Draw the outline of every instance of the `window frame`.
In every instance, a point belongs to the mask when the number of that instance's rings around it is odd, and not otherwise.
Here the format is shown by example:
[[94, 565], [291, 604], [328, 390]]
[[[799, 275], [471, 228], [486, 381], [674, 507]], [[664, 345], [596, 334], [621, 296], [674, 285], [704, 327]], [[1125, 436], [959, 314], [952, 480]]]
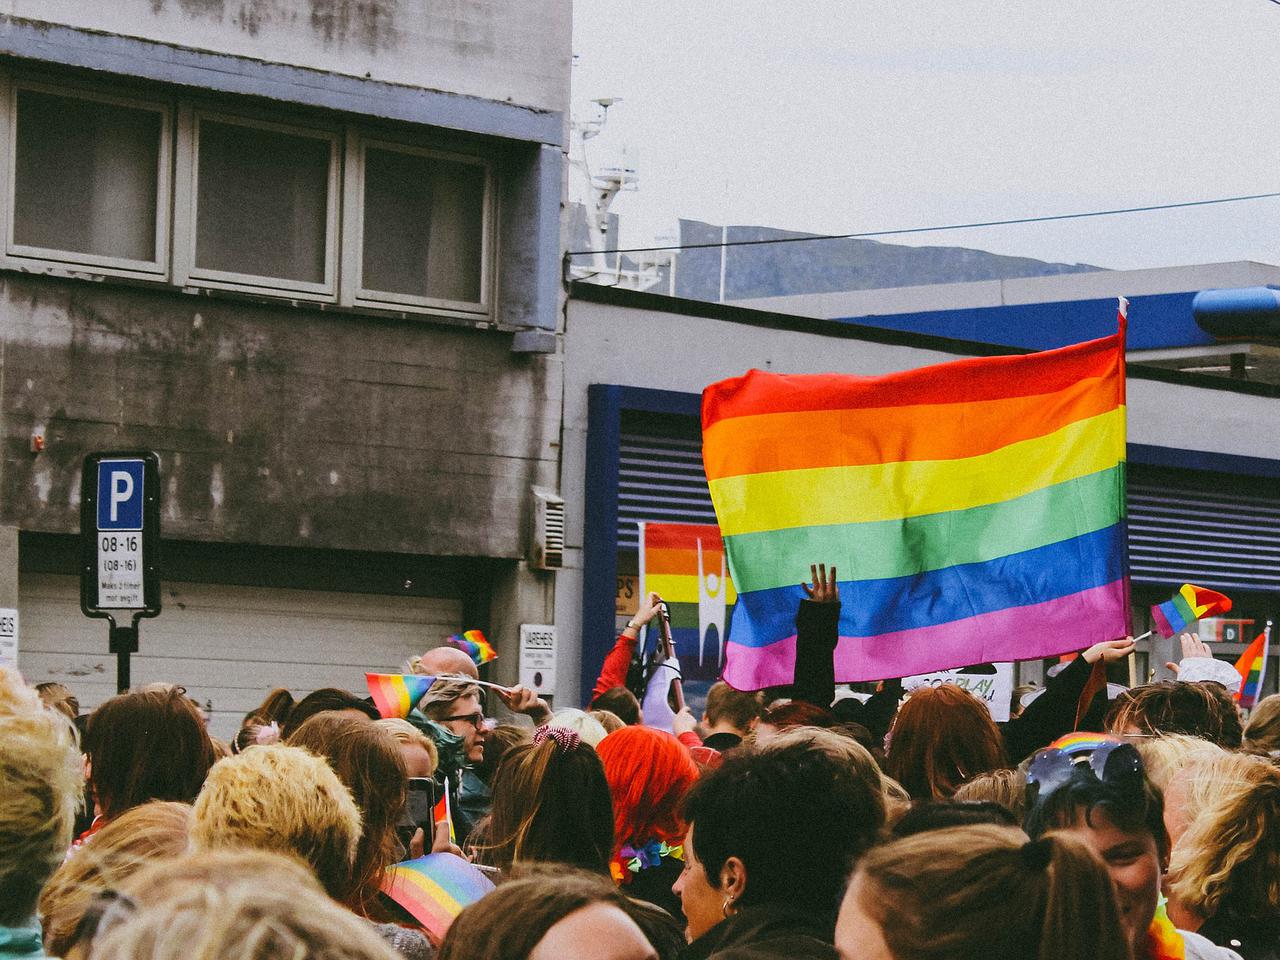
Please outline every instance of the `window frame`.
[[[3, 242], [3, 267], [40, 271], [61, 271], [148, 280], [167, 280], [171, 267], [172, 232], [170, 228], [174, 186], [173, 159], [175, 151], [174, 108], [172, 100], [113, 92], [94, 84], [63, 84], [36, 77], [24, 77], [5, 73], [0, 76], [0, 98], [5, 114], [0, 126], [0, 176], [5, 192], [0, 208], [0, 236]], [[156, 174], [155, 258], [151, 261], [20, 244], [15, 240], [16, 176], [16, 156], [18, 136], [18, 96], [27, 90], [78, 100], [157, 112], [161, 117]]]
[[[493, 319], [498, 230], [495, 160], [480, 155], [442, 150], [373, 133], [353, 124], [347, 128], [344, 174], [342, 302], [359, 307], [402, 310], [472, 319]], [[479, 301], [459, 301], [386, 291], [365, 287], [363, 283], [363, 245], [365, 225], [364, 207], [366, 152], [369, 148], [477, 166], [484, 172]]]
[[[338, 297], [341, 232], [343, 138], [341, 130], [330, 126], [280, 122], [264, 118], [255, 111], [236, 113], [188, 102], [180, 106], [178, 118], [178, 177], [176, 181], [174, 212], [174, 283], [188, 287], [232, 290], [251, 294], [281, 295], [291, 299], [335, 303]], [[329, 164], [326, 182], [327, 198], [323, 281], [317, 282], [201, 268], [196, 265], [199, 194], [198, 186], [200, 124], [202, 120], [272, 131], [324, 141], [329, 144]]]

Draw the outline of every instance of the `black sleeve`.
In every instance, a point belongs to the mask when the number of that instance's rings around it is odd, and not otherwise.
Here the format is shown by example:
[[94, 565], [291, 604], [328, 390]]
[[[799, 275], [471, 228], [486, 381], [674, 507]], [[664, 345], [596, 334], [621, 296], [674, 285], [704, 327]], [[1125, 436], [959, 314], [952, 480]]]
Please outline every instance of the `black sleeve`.
[[833, 657], [838, 640], [838, 626], [841, 607], [840, 602], [818, 603], [806, 599], [801, 600], [796, 622], [797, 629], [796, 658], [792, 695], [795, 700], [807, 702], [823, 708], [830, 708], [835, 696], [835, 677]]
[[1012, 719], [1002, 727], [1004, 740], [1010, 763], [1017, 764], [1026, 757], [1064, 735], [1073, 731], [1078, 703], [1093, 667], [1079, 655], [1055, 677], [1046, 682], [1045, 691], [1028, 705], [1020, 716]]
[[902, 679], [886, 679], [879, 690], [864, 703], [860, 721], [871, 733], [876, 744], [882, 744], [894, 720], [903, 692]]

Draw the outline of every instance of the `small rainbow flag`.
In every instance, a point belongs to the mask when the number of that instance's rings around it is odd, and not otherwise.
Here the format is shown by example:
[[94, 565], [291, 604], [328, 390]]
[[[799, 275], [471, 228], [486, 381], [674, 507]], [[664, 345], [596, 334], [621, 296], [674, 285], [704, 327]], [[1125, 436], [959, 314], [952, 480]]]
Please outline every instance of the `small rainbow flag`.
[[968, 359], [874, 377], [843, 375], [784, 375], [755, 371], [713, 384], [703, 392], [703, 460], [737, 595], [728, 637], [724, 680], [746, 690], [792, 683], [795, 660], [795, 618], [811, 563], [838, 567], [842, 605], [835, 662], [837, 683], [900, 677], [971, 664], [1052, 656], [1130, 632], [1124, 526], [1126, 433], [1123, 305], [1116, 335], [1041, 353]]
[[1242, 678], [1242, 685], [1235, 697], [1240, 707], [1252, 708], [1259, 698], [1265, 674], [1271, 628], [1269, 621], [1264, 631], [1249, 645], [1236, 663], [1235, 668]]
[[1151, 607], [1151, 613], [1156, 630], [1165, 638], [1171, 637], [1203, 618], [1229, 612], [1232, 606], [1231, 600], [1221, 593], [1185, 583], [1171, 599]]
[[473, 629], [458, 635], [452, 635], [447, 638], [446, 642], [468, 654], [478, 667], [497, 659], [496, 651], [480, 630]]
[[449, 853], [435, 853], [394, 865], [387, 872], [381, 887], [382, 892], [411, 914], [437, 942], [443, 939], [453, 921], [464, 908], [477, 901], [494, 889], [494, 884], [477, 868], [461, 858]]
[[366, 681], [370, 694], [381, 717], [405, 719], [422, 699], [437, 677], [417, 675], [366, 673]]
[[443, 780], [443, 787], [441, 796], [433, 810], [433, 823], [437, 824], [443, 821], [447, 822], [450, 843], [456, 843], [456, 832], [451, 810], [450, 789], [449, 780], [446, 776]]

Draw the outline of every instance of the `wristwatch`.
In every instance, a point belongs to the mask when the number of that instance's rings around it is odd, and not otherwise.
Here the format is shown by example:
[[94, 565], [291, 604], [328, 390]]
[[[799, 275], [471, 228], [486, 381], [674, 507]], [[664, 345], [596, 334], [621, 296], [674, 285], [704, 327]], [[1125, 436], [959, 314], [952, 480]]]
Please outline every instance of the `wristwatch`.
[[631, 629], [640, 630], [643, 624], [638, 623], [634, 620], [630, 620], [626, 625], [626, 629]]

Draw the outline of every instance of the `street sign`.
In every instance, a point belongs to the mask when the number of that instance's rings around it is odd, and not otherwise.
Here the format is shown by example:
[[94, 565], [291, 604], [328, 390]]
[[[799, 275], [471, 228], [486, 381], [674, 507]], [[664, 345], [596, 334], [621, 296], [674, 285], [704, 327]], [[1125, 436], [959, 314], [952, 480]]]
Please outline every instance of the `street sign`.
[[6, 666], [16, 670], [19, 638], [18, 625], [18, 610], [11, 608], [0, 608], [0, 666]]
[[556, 630], [554, 625], [541, 625], [521, 624], [520, 629], [519, 658], [519, 682], [542, 696], [555, 695]]
[[84, 460], [81, 482], [81, 610], [87, 616], [110, 620], [109, 650], [118, 655], [118, 689], [127, 689], [129, 672], [128, 655], [138, 650], [138, 619], [157, 616], [161, 609], [159, 571], [160, 509], [159, 459], [153, 451], [93, 452]]

